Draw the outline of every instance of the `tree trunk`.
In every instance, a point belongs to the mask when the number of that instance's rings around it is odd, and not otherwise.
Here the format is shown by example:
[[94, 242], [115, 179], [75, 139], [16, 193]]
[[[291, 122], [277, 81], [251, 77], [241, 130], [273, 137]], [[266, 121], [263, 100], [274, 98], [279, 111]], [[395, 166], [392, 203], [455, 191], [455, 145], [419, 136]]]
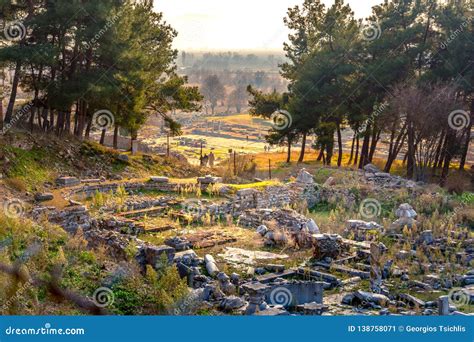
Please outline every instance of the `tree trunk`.
[[445, 137], [445, 132], [442, 132], [442, 133], [439, 139], [436, 150], [434, 160], [432, 166], [432, 173], [431, 171], [432, 176], [435, 176], [436, 172], [437, 166], [441, 158], [441, 155], [443, 144]]
[[334, 144], [332, 143], [333, 144], [328, 144], [326, 148], [326, 154], [327, 152], [326, 161], [326, 165], [331, 166], [332, 162], [333, 152], [333, 148]]
[[[390, 147], [388, 156], [387, 161], [384, 168], [384, 172], [389, 173], [393, 164], [393, 163], [397, 158], [403, 145], [404, 145], [407, 133], [406, 132], [406, 124], [405, 124], [402, 129], [399, 133], [395, 141], [390, 143]], [[393, 135], [394, 137], [394, 132]]]
[[0, 98], [0, 131], [3, 130], [3, 118], [4, 120], [3, 111], [3, 98]]
[[407, 116], [408, 124], [408, 142], [407, 163], [407, 178], [409, 179], [413, 179], [415, 166], [415, 135], [413, 121], [412, 123], [411, 119], [409, 115]]
[[10, 97], [9, 102], [5, 116], [5, 123], [10, 123], [13, 114], [14, 106], [16, 99], [17, 91], [20, 77], [21, 67], [21, 62], [17, 60], [16, 64], [14, 76], [12, 84], [12, 88]]
[[307, 132], [304, 132], [303, 134], [302, 141], [302, 145], [299, 158], [298, 161], [298, 163], [302, 163], [304, 160], [306, 146]]
[[342, 134], [341, 131], [340, 124], [338, 121], [337, 126], [338, 145], [339, 154], [337, 163], [338, 167], [341, 167], [343, 154]]
[[37, 112], [37, 118], [38, 126], [41, 131], [42, 128], [42, 115], [41, 113], [42, 111], [40, 107], [38, 107]]
[[65, 114], [65, 118], [64, 120], [65, 122], [64, 127], [64, 131], [67, 133], [65, 134], [70, 134], [71, 132], [71, 110], [69, 109]]
[[57, 136], [61, 136], [63, 131], [64, 121], [64, 112], [62, 111], [58, 111], [57, 118], [56, 130], [56, 134]]
[[372, 136], [372, 140], [369, 155], [369, 162], [372, 163], [373, 161], [373, 157], [374, 157], [377, 145], [380, 138], [381, 131], [376, 129], [374, 126], [374, 130]]
[[448, 131], [446, 140], [444, 158], [443, 163], [444, 163], [441, 176], [440, 183], [441, 186], [444, 186], [448, 177], [449, 173], [450, 164], [452, 159], [455, 152], [456, 147], [454, 142], [455, 136], [453, 138], [453, 133]]
[[286, 163], [290, 163], [291, 161], [291, 146], [292, 142], [291, 139], [287, 139], [287, 158]]
[[118, 148], [118, 138], [119, 126], [116, 124], [114, 128], [113, 143], [113, 147], [116, 151]]
[[43, 107], [42, 114], [42, 127], [43, 131], [47, 131], [48, 125], [48, 109], [47, 107]]
[[90, 133], [92, 125], [92, 118], [87, 118], [87, 124], [85, 134], [85, 139], [88, 140], [90, 139]]
[[319, 161], [323, 160], [324, 164], [325, 163], [325, 159], [324, 156], [325, 158], [324, 154], [325, 146], [321, 146], [320, 152], [318, 156], [317, 161]]
[[100, 144], [103, 145], [104, 145], [105, 141], [106, 129], [102, 129], [100, 140]]
[[354, 165], [358, 165], [359, 152], [360, 144], [360, 138], [358, 134], [357, 133], [356, 142], [356, 148], [354, 162], [353, 166]]
[[80, 113], [79, 115], [80, 107], [79, 100], [76, 104], [74, 119], [74, 129], [73, 134], [76, 136], [78, 136], [79, 123], [79, 119]]
[[359, 168], [362, 169], [366, 164], [367, 166], [369, 158], [369, 153], [370, 133], [371, 129], [370, 124], [366, 129], [365, 133], [364, 134], [364, 139], [360, 155]]
[[50, 115], [49, 126], [49, 130], [52, 131], [54, 127], [55, 121], [54, 114], [54, 110], [50, 108]]
[[80, 100], [80, 103], [78, 113], [78, 127], [77, 132], [76, 134], [78, 138], [82, 140], [83, 138], [84, 130], [86, 125], [86, 121], [87, 105], [84, 100]]
[[348, 165], [351, 165], [352, 162], [354, 157], [355, 144], [356, 138], [356, 133], [355, 131], [353, 137], [352, 141], [351, 146], [350, 158], [348, 162]]
[[33, 133], [34, 131], [34, 121], [36, 109], [36, 107], [32, 106], [30, 110], [30, 118], [29, 122], [30, 128], [30, 132]]

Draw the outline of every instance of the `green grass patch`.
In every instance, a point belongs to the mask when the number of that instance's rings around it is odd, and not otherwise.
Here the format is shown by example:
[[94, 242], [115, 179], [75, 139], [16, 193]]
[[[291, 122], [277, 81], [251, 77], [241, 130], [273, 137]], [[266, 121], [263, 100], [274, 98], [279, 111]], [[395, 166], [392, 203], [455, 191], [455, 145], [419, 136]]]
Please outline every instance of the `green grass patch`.
[[51, 165], [54, 165], [54, 158], [43, 149], [34, 148], [30, 150], [25, 150], [9, 146], [10, 147], [5, 147], [5, 152], [13, 156], [7, 175], [12, 181], [7, 183], [17, 184], [18, 187], [22, 182], [26, 190], [32, 191], [42, 187], [44, 182], [51, 181], [55, 178], [55, 172], [51, 169]]
[[246, 184], [232, 184], [228, 186], [232, 188], [232, 189], [236, 190], [249, 189], [263, 189], [270, 186], [280, 185], [282, 184], [278, 181], [274, 180], [268, 180], [264, 181]]

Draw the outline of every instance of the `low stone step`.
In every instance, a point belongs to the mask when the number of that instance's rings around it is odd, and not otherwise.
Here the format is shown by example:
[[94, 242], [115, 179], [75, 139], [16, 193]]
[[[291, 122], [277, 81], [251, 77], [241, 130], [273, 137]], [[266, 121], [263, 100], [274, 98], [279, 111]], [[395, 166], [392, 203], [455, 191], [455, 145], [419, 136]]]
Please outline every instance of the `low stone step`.
[[351, 247], [360, 248], [366, 250], [370, 250], [370, 243], [368, 242], [361, 242], [353, 240], [345, 239], [342, 240], [343, 244], [347, 245]]
[[425, 307], [426, 303], [422, 300], [416, 297], [406, 293], [402, 293], [397, 296], [399, 297], [401, 301], [405, 302], [412, 306], [416, 307], [421, 308]]
[[331, 270], [333, 271], [351, 275], [352, 276], [360, 277], [362, 279], [369, 279], [370, 277], [370, 272], [368, 272], [348, 267], [341, 265], [332, 265], [330, 269]]
[[269, 283], [277, 279], [278, 278], [285, 278], [293, 276], [297, 274], [297, 271], [294, 269], [290, 269], [284, 271], [280, 273], [274, 273], [266, 274], [261, 276], [257, 276], [256, 278], [259, 282], [264, 283]]
[[166, 225], [168, 226], [156, 227], [154, 227], [145, 229], [145, 233], [159, 233], [169, 231], [174, 229], [176, 228], [170, 225]]
[[81, 183], [79, 179], [75, 177], [64, 176], [56, 179], [56, 184], [59, 186], [66, 187], [70, 187], [78, 185]]
[[129, 218], [135, 218], [147, 216], [152, 217], [160, 216], [163, 212], [166, 209], [162, 207], [154, 207], [152, 208], [143, 209], [125, 212], [118, 214], [118, 216]]
[[326, 281], [334, 285], [341, 283], [340, 279], [333, 275], [315, 270], [310, 270], [303, 268], [299, 267], [301, 268], [298, 268], [297, 272], [299, 275], [303, 275], [311, 277], [315, 279]]

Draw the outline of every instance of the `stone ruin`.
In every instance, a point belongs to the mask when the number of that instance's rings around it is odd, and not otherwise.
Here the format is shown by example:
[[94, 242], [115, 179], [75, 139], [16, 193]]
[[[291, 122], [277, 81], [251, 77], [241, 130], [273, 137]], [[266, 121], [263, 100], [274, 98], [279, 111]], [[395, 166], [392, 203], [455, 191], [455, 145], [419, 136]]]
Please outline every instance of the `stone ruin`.
[[343, 233], [345, 237], [349, 237], [357, 241], [369, 241], [377, 238], [379, 235], [384, 233], [384, 230], [382, 226], [375, 222], [368, 222], [360, 220], [348, 220], [346, 227]]
[[390, 229], [393, 230], [397, 231], [401, 231], [404, 227], [411, 228], [416, 224], [416, 220], [417, 214], [413, 207], [407, 203], [404, 203], [399, 206], [395, 213], [398, 219], [391, 225]]
[[403, 188], [414, 189], [419, 186], [424, 184], [422, 183], [418, 184], [410, 180], [404, 179], [404, 178], [380, 171], [375, 165], [371, 164], [367, 164], [364, 168], [365, 173], [364, 175], [367, 181], [372, 184], [380, 188], [397, 189]]
[[[422, 309], [423, 314], [461, 314], [452, 304], [452, 298], [443, 295], [436, 301], [424, 302], [412, 294], [391, 292], [387, 286], [391, 279], [402, 281], [412, 290], [449, 290], [456, 286], [462, 286], [459, 295], [472, 303], [474, 295], [474, 271], [470, 270], [454, 279], [445, 279], [436, 274], [440, 266], [432, 259], [427, 267], [432, 274], [425, 275], [423, 281], [411, 280], [405, 270], [396, 266], [397, 259], [418, 263], [416, 250], [400, 251], [392, 261], [385, 258], [385, 246], [377, 242], [377, 236], [394, 233], [401, 240], [400, 231], [405, 227], [412, 228], [416, 223], [417, 214], [409, 204], [401, 204], [396, 212], [397, 219], [387, 233], [379, 223], [349, 219], [343, 234], [321, 234], [316, 222], [286, 207], [302, 199], [312, 205], [331, 196], [344, 196], [349, 204], [356, 198], [340, 189], [331, 190], [333, 181], [320, 188], [307, 171], [302, 170], [294, 182], [288, 185], [272, 186], [262, 190], [252, 189], [238, 190], [233, 197], [224, 189], [226, 200], [217, 204], [201, 199], [194, 202], [195, 208], [191, 210], [187, 201], [179, 202], [173, 195], [154, 198], [131, 195], [124, 204], [126, 212], [112, 215], [118, 208], [102, 208], [106, 215], [99, 219], [92, 219], [85, 206], [73, 205], [61, 211], [51, 207], [38, 207], [33, 210], [32, 216], [35, 220], [46, 219], [61, 226], [72, 235], [81, 232], [91, 248], [106, 246], [111, 255], [118, 260], [135, 259], [144, 271], [147, 265], [160, 269], [163, 262], [175, 264], [181, 277], [186, 279], [196, 302], [229, 313], [260, 315], [280, 315], [297, 314], [314, 315], [333, 314], [343, 309], [358, 313], [378, 310], [379, 314], [389, 314], [395, 310], [401, 314], [412, 314]], [[198, 219], [208, 213], [216, 217], [227, 215], [237, 219], [241, 226], [253, 229], [269, 244], [277, 244], [277, 233], [281, 231], [297, 234], [305, 239], [300, 248], [312, 248], [313, 258], [302, 265], [290, 268], [270, 263], [261, 267], [248, 267], [247, 275], [226, 274], [212, 255], [208, 254], [201, 258], [194, 252], [195, 243], [181, 236], [169, 237], [162, 246], [156, 246], [138, 239], [145, 230], [133, 219], [147, 213], [161, 215], [161, 208], [179, 205]], [[153, 190], [171, 193], [180, 191], [180, 185], [171, 183], [168, 178], [156, 176], [145, 182], [108, 183], [80, 186], [76, 180], [63, 180], [57, 183], [63, 188], [73, 183], [73, 188], [64, 192], [67, 200], [76, 195], [89, 196], [97, 192], [115, 191], [119, 184], [131, 193], [143, 190]], [[413, 187], [417, 186], [397, 177], [381, 173], [369, 164], [364, 175], [368, 182], [384, 188]], [[454, 247], [447, 237], [434, 237], [432, 231], [427, 230], [420, 233], [417, 241], [406, 241], [420, 248], [438, 248], [443, 251]], [[456, 262], [467, 266], [474, 258], [474, 242], [460, 232], [447, 232], [451, 239], [462, 241]], [[344, 297], [333, 302], [334, 294], [324, 298], [324, 289], [344, 289]], [[203, 188], [220, 180], [207, 175], [197, 181]], [[363, 279], [369, 280], [369, 290], [351, 290]]]

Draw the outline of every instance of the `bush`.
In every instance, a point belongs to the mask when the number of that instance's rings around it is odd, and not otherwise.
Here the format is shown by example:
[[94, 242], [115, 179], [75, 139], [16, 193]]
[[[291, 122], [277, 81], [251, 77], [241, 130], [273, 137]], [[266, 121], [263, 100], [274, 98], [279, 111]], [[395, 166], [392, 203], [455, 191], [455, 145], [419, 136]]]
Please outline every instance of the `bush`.
[[6, 185], [15, 190], [20, 192], [24, 192], [27, 190], [27, 186], [24, 180], [24, 179], [18, 177], [14, 177], [12, 178], [6, 178], [4, 182], [5, 182]]
[[453, 172], [453, 173], [449, 175], [446, 181], [446, 189], [451, 193], [462, 194], [466, 189], [470, 189], [471, 184], [469, 176], [465, 173], [461, 172]]

